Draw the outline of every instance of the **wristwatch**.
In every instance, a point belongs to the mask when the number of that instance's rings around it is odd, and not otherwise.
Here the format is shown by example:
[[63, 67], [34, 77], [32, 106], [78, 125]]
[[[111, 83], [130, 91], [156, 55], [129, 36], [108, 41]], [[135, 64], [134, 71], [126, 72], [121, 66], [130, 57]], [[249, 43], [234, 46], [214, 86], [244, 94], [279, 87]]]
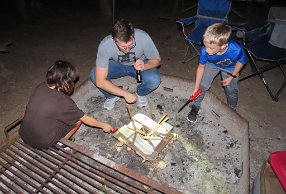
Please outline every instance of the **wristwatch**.
[[229, 73], [229, 71], [227, 74], [234, 78], [238, 77], [237, 76], [232, 74], [233, 73]]

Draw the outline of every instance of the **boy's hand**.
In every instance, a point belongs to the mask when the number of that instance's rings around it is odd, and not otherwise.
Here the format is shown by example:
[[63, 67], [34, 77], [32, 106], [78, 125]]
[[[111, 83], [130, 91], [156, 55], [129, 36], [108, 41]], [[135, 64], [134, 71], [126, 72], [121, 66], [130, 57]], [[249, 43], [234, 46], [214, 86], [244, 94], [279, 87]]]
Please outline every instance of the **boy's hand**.
[[230, 85], [231, 82], [233, 78], [231, 76], [227, 78], [223, 80], [222, 79], [222, 84], [223, 86], [227, 86]]
[[103, 127], [102, 128], [104, 132], [110, 133], [112, 131], [113, 127], [110, 125], [106, 123], [105, 123]]
[[197, 92], [199, 88], [195, 88], [192, 93], [192, 96], [194, 96], [196, 92]]

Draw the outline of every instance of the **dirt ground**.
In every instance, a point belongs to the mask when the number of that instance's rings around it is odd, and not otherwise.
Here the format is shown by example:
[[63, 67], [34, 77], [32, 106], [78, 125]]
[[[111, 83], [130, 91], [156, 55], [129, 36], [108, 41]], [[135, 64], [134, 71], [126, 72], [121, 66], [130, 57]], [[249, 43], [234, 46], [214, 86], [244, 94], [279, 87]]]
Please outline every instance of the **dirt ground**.
[[[108, 34], [113, 20], [112, 12], [100, 10], [98, 1], [64, 1], [51, 1], [45, 3], [41, 1], [30, 1], [39, 2], [33, 4], [29, 22], [23, 22], [18, 16], [14, 4], [4, 0], [1, 9], [1, 18], [0, 43], [11, 39], [13, 43], [9, 48], [11, 52], [5, 53], [0, 53], [0, 120], [1, 138], [4, 139], [3, 131], [4, 127], [23, 114], [32, 89], [39, 83], [45, 80], [45, 74], [48, 68], [55, 60], [62, 59], [67, 60], [76, 65], [80, 71], [80, 83], [89, 78], [89, 71], [93, 67], [99, 42]], [[188, 62], [182, 63], [186, 49], [186, 44], [183, 39], [182, 33], [173, 19], [177, 17], [182, 17], [193, 14], [194, 10], [174, 15], [173, 1], [141, 1], [122, 0], [115, 3], [115, 19], [125, 18], [134, 23], [135, 27], [140, 28], [149, 33], [157, 46], [162, 58], [161, 73], [188, 79], [194, 81], [198, 58]], [[263, 163], [268, 157], [271, 152], [286, 149], [285, 121], [286, 113], [286, 91], [282, 92], [278, 102], [272, 101], [260, 79], [256, 77], [239, 83], [239, 98], [238, 113], [249, 121], [250, 131], [250, 161], [251, 183]], [[233, 11], [237, 11], [246, 18], [238, 19], [234, 12], [230, 12], [230, 20], [261, 20], [266, 18], [270, 3], [260, 4], [241, 2], [233, 2]], [[266, 73], [269, 83], [276, 91], [278, 83], [282, 81], [282, 75], [276, 69]], [[220, 78], [215, 78], [211, 91], [225, 102], [225, 95], [220, 83]], [[195, 2], [191, 1], [179, 6], [178, 11], [190, 6]], [[251, 71], [248, 64], [243, 73]]]

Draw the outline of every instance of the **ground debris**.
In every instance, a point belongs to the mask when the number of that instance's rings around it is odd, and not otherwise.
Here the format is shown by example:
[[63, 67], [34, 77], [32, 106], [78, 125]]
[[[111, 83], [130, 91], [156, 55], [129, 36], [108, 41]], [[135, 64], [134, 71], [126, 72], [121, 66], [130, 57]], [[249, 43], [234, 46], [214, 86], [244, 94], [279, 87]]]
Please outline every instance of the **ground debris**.
[[[175, 137], [162, 152], [156, 162], [146, 162], [142, 163], [142, 158], [134, 152], [130, 152], [124, 149], [124, 143], [118, 143], [118, 140], [111, 135], [103, 132], [101, 129], [94, 129], [84, 126], [75, 134], [77, 143], [88, 147], [97, 154], [101, 155], [153, 179], [171, 186], [185, 193], [231, 193], [238, 193], [239, 182], [241, 175], [241, 147], [240, 142], [236, 139], [221, 125], [216, 124], [203, 115], [203, 111], [199, 112], [198, 122], [192, 124], [187, 121], [186, 117], [190, 109], [186, 107], [178, 114], [177, 112], [186, 99], [181, 99], [177, 97], [166, 97], [160, 94], [153, 93], [148, 96], [149, 100], [149, 105], [144, 108], [140, 108], [135, 104], [130, 105], [132, 115], [139, 113], [144, 114], [157, 122], [162, 117], [164, 113], [168, 113], [169, 118], [168, 122], [175, 127], [172, 131]], [[119, 100], [112, 111], [108, 111], [102, 108], [105, 99], [101, 96], [93, 96], [86, 99], [82, 99], [78, 106], [85, 112], [97, 118], [110, 123], [114, 127], [119, 128], [129, 123], [130, 119], [126, 107], [126, 103], [124, 99]]]

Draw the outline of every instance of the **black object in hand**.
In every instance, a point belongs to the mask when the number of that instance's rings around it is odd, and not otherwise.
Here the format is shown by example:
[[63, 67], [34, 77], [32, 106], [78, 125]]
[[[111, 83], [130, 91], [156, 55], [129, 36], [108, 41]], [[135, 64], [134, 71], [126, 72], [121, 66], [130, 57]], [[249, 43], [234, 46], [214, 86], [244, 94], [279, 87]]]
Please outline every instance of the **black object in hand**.
[[[141, 71], [142, 70], [136, 70], [136, 73], [137, 83], [141, 83], [142, 82]], [[134, 62], [137, 62], [135, 61], [139, 59], [137, 58], [138, 59], [134, 58]]]
[[141, 83], [142, 82], [141, 71], [142, 70], [136, 70], [137, 82], [137, 83]]

